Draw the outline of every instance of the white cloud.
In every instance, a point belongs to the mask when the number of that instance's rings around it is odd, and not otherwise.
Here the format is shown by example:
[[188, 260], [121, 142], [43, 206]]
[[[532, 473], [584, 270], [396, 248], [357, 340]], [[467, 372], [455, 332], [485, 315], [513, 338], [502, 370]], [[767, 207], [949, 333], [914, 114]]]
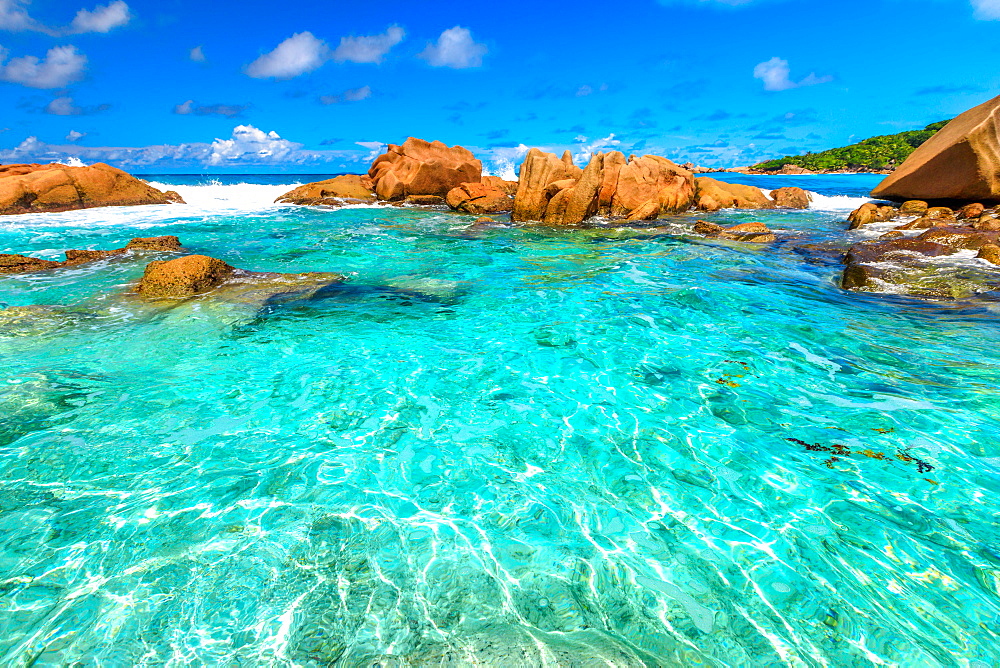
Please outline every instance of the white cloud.
[[[579, 147], [578, 151], [574, 156], [574, 161], [581, 164], [588, 162], [593, 154], [603, 148], [610, 148], [619, 146], [622, 141], [615, 139], [616, 135], [612, 132], [608, 137], [597, 139], [590, 143]], [[585, 142], [587, 138], [583, 138]]]
[[365, 161], [370, 163], [385, 152], [388, 148], [388, 145], [384, 143], [375, 141], [358, 141], [354, 143], [365, 148], [369, 151], [365, 157]]
[[1000, 0], [970, 0], [975, 11], [974, 14], [977, 19], [984, 20], [1000, 20]]
[[443, 31], [435, 44], [429, 44], [419, 56], [435, 67], [468, 68], [481, 66], [483, 57], [488, 51], [487, 46], [475, 42], [469, 30], [459, 26]]
[[80, 9], [69, 27], [69, 32], [76, 33], [106, 33], [115, 28], [127, 24], [131, 17], [127, 4], [121, 0], [116, 0], [104, 6], [97, 5], [93, 10]]
[[234, 128], [231, 139], [216, 139], [211, 146], [211, 153], [208, 158], [208, 165], [221, 165], [234, 162], [242, 162], [248, 159], [265, 162], [286, 162], [292, 154], [301, 149], [303, 145], [283, 139], [274, 131], [266, 132], [249, 125], [241, 125]]
[[329, 57], [329, 49], [325, 42], [316, 37], [309, 31], [295, 34], [282, 42], [272, 51], [261, 56], [247, 66], [246, 73], [253, 78], [291, 79], [319, 68]]
[[190, 50], [189, 55], [190, 60], [196, 62], [203, 63], [207, 61], [207, 59], [203, 51], [203, 47], [200, 45], [195, 47]]
[[378, 64], [390, 50], [404, 39], [406, 33], [400, 26], [390, 26], [384, 34], [368, 36], [350, 36], [342, 38], [338, 47], [333, 53], [332, 58], [337, 62], [372, 63]]
[[811, 73], [805, 78], [797, 83], [791, 80], [789, 62], [778, 57], [774, 57], [768, 61], [758, 64], [754, 70], [754, 77], [763, 81], [765, 91], [782, 91], [800, 87], [810, 86], [829, 82], [833, 80], [833, 76], [818, 77], [815, 73]]
[[183, 103], [176, 105], [174, 108], [173, 113], [181, 115], [188, 115], [192, 113], [193, 100], [188, 100]]
[[63, 28], [49, 27], [31, 18], [26, 9], [31, 0], [0, 0], [0, 29], [15, 31], [34, 31], [51, 35], [78, 34], [95, 32], [106, 33], [115, 28], [127, 24], [131, 17], [128, 6], [123, 0], [115, 0], [104, 6], [98, 5], [93, 10], [79, 9], [70, 26]]
[[324, 95], [319, 97], [319, 101], [323, 104], [328, 105], [333, 104], [337, 104], [341, 102], [358, 102], [372, 97], [372, 89], [367, 85], [362, 87], [353, 89], [349, 89], [338, 95]]
[[49, 114], [61, 116], [81, 115], [84, 112], [82, 108], [75, 106], [73, 99], [67, 96], [54, 98], [45, 108], [45, 112]]
[[86, 57], [78, 52], [74, 46], [64, 46], [51, 48], [42, 60], [34, 56], [24, 56], [12, 59], [4, 65], [6, 53], [0, 49], [0, 80], [41, 89], [61, 88], [82, 77], [87, 61]]
[[11, 31], [18, 31], [31, 30], [38, 31], [44, 28], [29, 16], [25, 7], [27, 0], [0, 0], [0, 29]]
[[71, 142], [75, 142], [81, 139], [87, 135], [87, 133], [83, 133], [75, 130], [71, 130], [66, 136], [66, 140]]

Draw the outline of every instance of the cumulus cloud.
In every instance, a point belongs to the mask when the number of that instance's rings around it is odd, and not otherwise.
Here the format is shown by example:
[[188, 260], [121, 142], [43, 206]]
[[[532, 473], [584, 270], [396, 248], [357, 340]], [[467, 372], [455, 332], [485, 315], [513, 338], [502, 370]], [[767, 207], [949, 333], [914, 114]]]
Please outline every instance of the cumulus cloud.
[[116, 0], [104, 6], [98, 6], [91, 10], [82, 9], [78, 11], [69, 28], [69, 32], [76, 33], [106, 33], [115, 28], [127, 24], [131, 18], [128, 5], [121, 0]]
[[262, 55], [247, 66], [246, 73], [252, 78], [272, 78], [282, 80], [290, 79], [312, 71], [322, 66], [330, 56], [329, 48], [325, 42], [317, 38], [311, 32], [297, 33], [282, 42], [272, 51]]
[[86, 67], [87, 59], [72, 46], [63, 46], [51, 48], [43, 59], [33, 56], [24, 56], [12, 59], [5, 63], [6, 51], [0, 48], [0, 80], [40, 89], [61, 88], [81, 78]]
[[[579, 163], [583, 163], [588, 162], [593, 154], [604, 148], [613, 148], [620, 145], [621, 141], [616, 139], [616, 135], [612, 132], [608, 137], [597, 139], [590, 143], [580, 146], [578, 150], [574, 155], [574, 160]], [[582, 137], [583, 141], [587, 141], [587, 137]]]
[[782, 91], [802, 87], [815, 85], [829, 82], [833, 80], [833, 76], [818, 77], [815, 73], [811, 73], [805, 78], [797, 83], [790, 79], [790, 67], [788, 62], [778, 57], [774, 57], [768, 61], [758, 64], [754, 70], [754, 77], [763, 81], [765, 91]]
[[419, 55], [433, 67], [447, 67], [461, 69], [481, 66], [483, 57], [488, 51], [487, 46], [475, 42], [469, 30], [458, 25], [443, 32], [435, 44], [428, 44], [427, 48]]
[[353, 89], [349, 89], [337, 95], [325, 95], [320, 97], [319, 100], [322, 104], [328, 105], [333, 104], [337, 104], [341, 102], [358, 102], [372, 97], [372, 89], [367, 85], [362, 87]]
[[265, 132], [251, 125], [240, 125], [235, 128], [230, 139], [215, 139], [211, 146], [211, 152], [208, 157], [207, 164], [216, 166], [231, 163], [240, 163], [248, 160], [269, 163], [283, 162], [288, 161], [294, 153], [302, 149], [303, 145], [283, 139], [274, 131]]
[[1000, 0], [970, 0], [974, 10], [974, 14], [977, 19], [984, 20], [1000, 20]]
[[370, 63], [380, 64], [383, 58], [392, 48], [403, 40], [406, 32], [400, 27], [391, 25], [383, 34], [368, 36], [350, 36], [342, 38], [338, 47], [333, 53], [332, 58], [337, 62]]
[[197, 115], [201, 116], [214, 115], [230, 118], [239, 116], [248, 109], [250, 105], [221, 104], [205, 105], [196, 105], [193, 100], [188, 100], [183, 103], [176, 105], [172, 112], [179, 115]]
[[75, 142], [81, 139], [87, 135], [87, 133], [79, 132], [75, 130], [71, 130], [66, 136], [66, 140], [71, 142]]
[[196, 62], [203, 63], [207, 61], [207, 59], [203, 51], [203, 47], [200, 45], [195, 47], [190, 50], [189, 55], [190, 60]]
[[106, 33], [129, 22], [131, 16], [128, 5], [123, 0], [115, 0], [104, 6], [98, 5], [92, 10], [80, 9], [68, 27], [50, 27], [35, 20], [28, 14], [27, 7], [31, 0], [0, 0], [0, 29], [15, 31], [33, 31], [53, 35], [93, 33]]

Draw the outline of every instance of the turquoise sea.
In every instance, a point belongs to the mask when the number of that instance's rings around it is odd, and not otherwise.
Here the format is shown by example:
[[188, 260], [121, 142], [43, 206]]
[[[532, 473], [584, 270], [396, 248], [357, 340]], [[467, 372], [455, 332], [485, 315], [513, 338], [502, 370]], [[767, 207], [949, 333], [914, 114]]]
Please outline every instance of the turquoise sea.
[[206, 295], [172, 307], [144, 305], [128, 292], [155, 254], [117, 258], [62, 271], [0, 276], [0, 666], [960, 666], [1000, 666], [1000, 331], [996, 296], [946, 302], [843, 292], [837, 250], [853, 242], [844, 221], [878, 176], [733, 178], [770, 187], [799, 184], [820, 195], [809, 211], [729, 212], [699, 217], [725, 223], [759, 220], [779, 231], [779, 242], [766, 248], [706, 240], [688, 234], [694, 215], [665, 220], [657, 232], [473, 226], [473, 217], [409, 208], [310, 209], [269, 204], [277, 195], [313, 177], [147, 177], [178, 189], [190, 204], [0, 218], [0, 250], [58, 259], [66, 248], [116, 249], [135, 236], [177, 235], [187, 249], [255, 271], [346, 273], [351, 279], [306, 301], [225, 302]]

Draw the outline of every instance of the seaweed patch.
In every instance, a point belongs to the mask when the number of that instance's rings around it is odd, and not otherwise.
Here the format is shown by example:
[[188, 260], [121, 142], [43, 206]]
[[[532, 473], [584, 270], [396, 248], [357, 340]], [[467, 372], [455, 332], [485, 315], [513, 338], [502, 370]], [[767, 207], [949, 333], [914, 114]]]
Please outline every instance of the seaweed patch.
[[[790, 437], [785, 440], [801, 446], [807, 451], [828, 453], [833, 455], [822, 462], [827, 468], [834, 469], [836, 464], [845, 458], [857, 455], [876, 460], [891, 462], [890, 456], [885, 453], [868, 448], [855, 450], [841, 444], [834, 444], [826, 445], [815, 443], [809, 443], [800, 439]], [[924, 460], [902, 451], [897, 451], [894, 455], [895, 459], [905, 464], [916, 464], [917, 472], [921, 474], [935, 470], [935, 466]], [[923, 479], [937, 486], [939, 483], [928, 478]]]

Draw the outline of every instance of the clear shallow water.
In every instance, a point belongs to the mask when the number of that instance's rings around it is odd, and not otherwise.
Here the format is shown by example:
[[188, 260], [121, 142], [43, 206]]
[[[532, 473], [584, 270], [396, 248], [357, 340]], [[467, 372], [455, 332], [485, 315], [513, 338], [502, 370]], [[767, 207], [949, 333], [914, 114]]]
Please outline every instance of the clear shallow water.
[[188, 249], [260, 271], [337, 271], [351, 274], [350, 282], [307, 303], [227, 304], [205, 297], [168, 309], [143, 306], [126, 293], [151, 256], [97, 263], [61, 272], [0, 277], [0, 300], [6, 307], [59, 306], [53, 310], [0, 309], [0, 665], [469, 665], [594, 665], [991, 666], [1000, 662], [1000, 532], [997, 525], [998, 330], [995, 306], [986, 302], [941, 303], [842, 293], [836, 258], [810, 244], [846, 241], [843, 210], [719, 214], [718, 222], [761, 220], [784, 232], [783, 242], [764, 250], [673, 235], [634, 239], [617, 232], [469, 228], [472, 217], [394, 208], [323, 210], [268, 206], [259, 189], [195, 191], [181, 179], [166, 176], [194, 206], [102, 210], [0, 219], [0, 251], [56, 257], [63, 248], [117, 248], [133, 236], [177, 234]]

